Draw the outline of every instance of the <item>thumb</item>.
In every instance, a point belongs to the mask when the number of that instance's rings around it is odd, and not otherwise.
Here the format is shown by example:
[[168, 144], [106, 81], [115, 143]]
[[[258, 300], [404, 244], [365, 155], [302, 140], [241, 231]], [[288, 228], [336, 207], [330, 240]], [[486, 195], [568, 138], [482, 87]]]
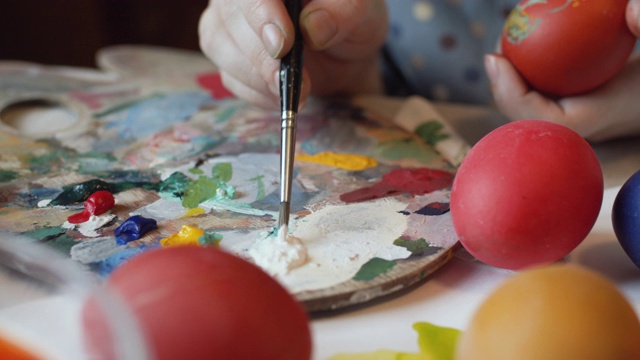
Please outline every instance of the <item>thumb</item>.
[[629, 0], [626, 10], [626, 18], [627, 24], [632, 33], [637, 37], [640, 37], [640, 0]]
[[317, 0], [309, 3], [304, 9], [301, 15], [301, 26], [311, 49], [316, 50], [324, 50], [350, 37], [366, 43], [370, 39], [379, 39], [381, 43], [387, 33], [387, 16], [386, 7], [383, 1], [360, 0], [342, 1]]
[[487, 54], [484, 61], [487, 74], [489, 78], [495, 103], [504, 115], [513, 120], [536, 118], [544, 118], [546, 114], [557, 110], [557, 104], [536, 91], [532, 90], [509, 61], [505, 57], [495, 54]]

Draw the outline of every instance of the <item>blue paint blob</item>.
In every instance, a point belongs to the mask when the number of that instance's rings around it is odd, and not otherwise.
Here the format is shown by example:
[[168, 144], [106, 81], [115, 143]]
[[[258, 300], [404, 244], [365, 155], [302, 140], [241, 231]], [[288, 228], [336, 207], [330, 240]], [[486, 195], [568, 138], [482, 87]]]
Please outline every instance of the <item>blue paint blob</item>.
[[117, 253], [106, 258], [102, 260], [92, 263], [90, 266], [96, 273], [103, 277], [106, 277], [117, 268], [122, 264], [128, 260], [140, 254], [158, 246], [158, 244], [151, 246], [127, 247], [123, 249]]
[[615, 198], [612, 210], [612, 223], [615, 234], [619, 242], [626, 253], [636, 266], [640, 267], [640, 171], [638, 171], [633, 175], [624, 183]]
[[124, 245], [140, 238], [148, 232], [157, 228], [157, 224], [156, 220], [143, 217], [139, 215], [135, 215], [126, 220], [118, 227], [114, 230], [114, 234], [116, 237], [116, 243], [119, 245]]

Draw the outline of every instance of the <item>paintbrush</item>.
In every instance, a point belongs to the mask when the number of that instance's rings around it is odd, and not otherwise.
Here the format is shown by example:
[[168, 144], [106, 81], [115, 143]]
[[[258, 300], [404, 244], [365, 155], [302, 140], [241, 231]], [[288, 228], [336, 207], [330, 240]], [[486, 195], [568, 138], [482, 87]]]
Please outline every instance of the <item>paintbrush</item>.
[[296, 136], [296, 124], [302, 81], [302, 53], [303, 41], [299, 25], [299, 17], [302, 7], [301, 0], [286, 0], [285, 4], [295, 30], [295, 39], [291, 50], [281, 59], [279, 80], [280, 84], [281, 126], [281, 150], [280, 173], [280, 203], [278, 227], [288, 226], [291, 207], [291, 194]]

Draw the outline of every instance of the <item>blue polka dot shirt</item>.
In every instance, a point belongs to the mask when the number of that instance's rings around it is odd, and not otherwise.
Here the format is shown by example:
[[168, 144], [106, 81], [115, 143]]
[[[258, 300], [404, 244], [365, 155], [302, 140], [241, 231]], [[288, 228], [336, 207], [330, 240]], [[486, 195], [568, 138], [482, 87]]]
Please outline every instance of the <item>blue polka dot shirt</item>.
[[485, 54], [495, 52], [505, 19], [519, 1], [515, 0], [388, 0], [390, 27], [384, 51], [384, 64], [385, 82], [389, 93], [397, 95], [419, 94], [433, 100], [450, 101], [480, 104], [490, 103], [492, 97], [483, 64]]

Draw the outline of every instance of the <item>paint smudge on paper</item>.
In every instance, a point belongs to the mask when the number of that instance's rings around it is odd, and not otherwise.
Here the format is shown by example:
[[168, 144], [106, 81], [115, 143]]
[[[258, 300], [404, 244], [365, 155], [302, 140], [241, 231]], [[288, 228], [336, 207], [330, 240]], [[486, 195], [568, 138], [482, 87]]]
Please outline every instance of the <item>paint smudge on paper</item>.
[[274, 229], [255, 240], [255, 241], [249, 249], [249, 254], [255, 263], [272, 276], [276, 277], [286, 275], [292, 270], [304, 265], [308, 260], [307, 250], [300, 239], [288, 233], [288, 229], [287, 225], [283, 225], [278, 230]]
[[300, 161], [309, 162], [330, 166], [353, 171], [358, 171], [377, 166], [378, 162], [373, 158], [357, 154], [340, 154], [332, 152], [323, 152], [312, 155], [303, 154], [296, 156], [296, 160]]
[[413, 325], [413, 329], [418, 333], [418, 337], [417, 341], [419, 348], [419, 352], [415, 353], [404, 352], [389, 350], [380, 350], [364, 353], [343, 353], [332, 356], [329, 360], [371, 360], [412, 359], [417, 360], [421, 359], [426, 360], [449, 360], [454, 359], [455, 352], [459, 339], [462, 334], [460, 330], [453, 328], [441, 326], [426, 322], [418, 322]]
[[339, 195], [341, 200], [347, 203], [359, 202], [407, 193], [413, 196], [426, 194], [436, 190], [448, 188], [452, 185], [453, 180], [453, 176], [450, 172], [425, 168], [400, 168], [395, 169], [384, 175], [380, 181], [372, 186], [363, 188]]
[[358, 281], [369, 281], [391, 270], [397, 264], [396, 261], [392, 261], [379, 258], [372, 258], [362, 266], [358, 272], [354, 275], [353, 280]]
[[119, 245], [125, 245], [130, 242], [139, 239], [150, 231], [157, 228], [157, 223], [156, 219], [146, 218], [139, 215], [134, 215], [126, 220], [113, 231], [116, 238], [116, 243]]
[[115, 198], [111, 192], [105, 190], [101, 190], [94, 193], [85, 201], [83, 211], [68, 217], [67, 221], [72, 224], [79, 224], [88, 221], [91, 216], [96, 215], [100, 215], [111, 209], [115, 204]]

